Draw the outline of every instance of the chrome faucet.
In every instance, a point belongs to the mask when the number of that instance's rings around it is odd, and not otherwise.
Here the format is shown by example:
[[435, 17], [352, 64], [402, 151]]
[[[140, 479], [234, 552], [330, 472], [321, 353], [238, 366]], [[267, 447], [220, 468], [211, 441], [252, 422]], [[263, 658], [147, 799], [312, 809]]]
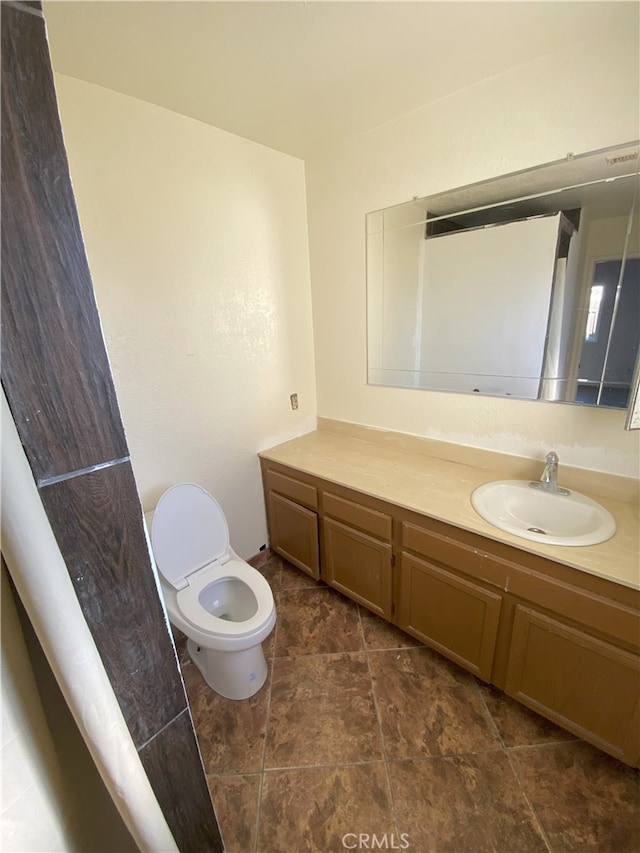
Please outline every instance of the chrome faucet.
[[553, 450], [547, 454], [545, 460], [546, 464], [540, 479], [540, 481], [528, 483], [530, 487], [556, 494], [565, 495], [569, 495], [570, 491], [564, 488], [558, 486], [558, 473], [559, 457]]

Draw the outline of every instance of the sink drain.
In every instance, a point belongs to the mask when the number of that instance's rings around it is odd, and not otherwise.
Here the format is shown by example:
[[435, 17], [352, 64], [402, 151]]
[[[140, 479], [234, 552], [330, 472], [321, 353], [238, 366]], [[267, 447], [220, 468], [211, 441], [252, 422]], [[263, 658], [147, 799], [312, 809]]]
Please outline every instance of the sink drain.
[[538, 534], [547, 535], [545, 530], [535, 527], [530, 527], [526, 529], [531, 532], [534, 532]]

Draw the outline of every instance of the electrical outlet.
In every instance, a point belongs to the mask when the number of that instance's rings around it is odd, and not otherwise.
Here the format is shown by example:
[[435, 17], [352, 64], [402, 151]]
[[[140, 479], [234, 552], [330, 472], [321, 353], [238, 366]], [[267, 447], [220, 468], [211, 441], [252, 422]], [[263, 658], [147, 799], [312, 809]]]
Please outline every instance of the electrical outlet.
[[290, 401], [292, 410], [297, 410], [298, 408], [298, 397], [297, 393], [294, 393], [290, 395]]

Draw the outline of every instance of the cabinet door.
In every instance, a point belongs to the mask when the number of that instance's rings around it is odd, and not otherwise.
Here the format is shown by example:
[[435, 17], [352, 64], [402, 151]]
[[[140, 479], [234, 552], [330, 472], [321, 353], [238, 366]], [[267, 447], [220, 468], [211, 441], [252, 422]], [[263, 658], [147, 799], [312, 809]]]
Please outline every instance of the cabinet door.
[[270, 546], [279, 554], [315, 579], [319, 579], [319, 561], [318, 518], [316, 513], [274, 492], [269, 492], [268, 503], [270, 538]]
[[479, 585], [433, 564], [403, 552], [401, 557], [398, 626], [421, 640], [458, 664], [486, 681], [490, 681], [502, 600], [500, 595], [487, 590]]
[[327, 583], [386, 619], [391, 619], [392, 577], [392, 548], [390, 543], [383, 542], [371, 536], [327, 517], [324, 521], [324, 552], [323, 577]]
[[505, 691], [517, 700], [607, 752], [632, 765], [638, 765], [640, 730], [638, 712], [640, 689], [640, 657], [529, 608], [519, 605], [516, 609]]

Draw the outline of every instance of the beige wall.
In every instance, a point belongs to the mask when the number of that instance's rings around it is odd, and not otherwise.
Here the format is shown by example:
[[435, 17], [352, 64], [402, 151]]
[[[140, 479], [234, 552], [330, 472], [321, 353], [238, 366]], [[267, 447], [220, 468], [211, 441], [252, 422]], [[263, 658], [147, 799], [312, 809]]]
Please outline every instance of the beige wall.
[[[243, 557], [251, 556], [267, 538], [256, 451], [313, 428], [316, 415], [541, 458], [553, 446], [566, 464], [637, 476], [638, 434], [623, 431], [624, 413], [563, 405], [369, 386], [366, 382], [365, 214], [370, 211], [579, 152], [633, 139], [638, 134], [638, 53], [635, 33], [618, 32], [593, 45], [578, 46], [471, 87], [315, 157], [307, 163], [157, 107], [58, 74], [56, 78], [62, 120], [82, 226], [132, 458], [145, 510], [153, 507], [163, 490], [179, 480], [200, 482], [218, 497], [229, 519], [232, 543]], [[300, 409], [291, 412], [288, 395], [299, 394]]]
[[[182, 481], [198, 482], [218, 498], [227, 516], [233, 547], [247, 559], [267, 541], [257, 451], [314, 428], [316, 409], [304, 174], [304, 162], [161, 108], [58, 74], [56, 85], [74, 189], [118, 396], [144, 509], [152, 509], [165, 488]], [[298, 393], [299, 409], [292, 412], [288, 395]]]
[[623, 431], [624, 412], [596, 410], [560, 404], [498, 399], [366, 385], [365, 290], [365, 214], [370, 211], [564, 157], [569, 152], [578, 153], [632, 140], [638, 136], [638, 32], [617, 31], [603, 35], [597, 43], [576, 46], [468, 88], [306, 161], [311, 273], [319, 415], [378, 427], [540, 458], [553, 446], [566, 464], [638, 476], [638, 434]]

